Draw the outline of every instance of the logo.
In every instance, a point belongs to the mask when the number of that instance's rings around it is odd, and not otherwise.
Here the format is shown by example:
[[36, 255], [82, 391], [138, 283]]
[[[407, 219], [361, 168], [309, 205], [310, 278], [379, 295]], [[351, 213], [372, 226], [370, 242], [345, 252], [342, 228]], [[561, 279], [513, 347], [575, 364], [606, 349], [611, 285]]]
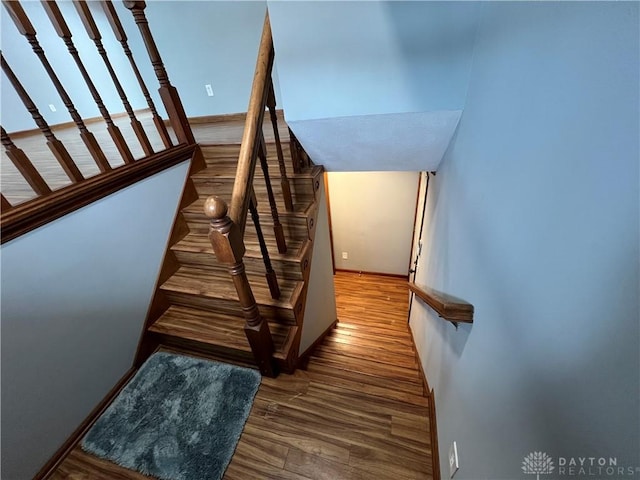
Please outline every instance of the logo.
[[522, 463], [522, 469], [525, 474], [536, 474], [536, 480], [540, 480], [540, 475], [551, 474], [555, 468], [551, 457], [543, 452], [532, 452], [525, 457]]

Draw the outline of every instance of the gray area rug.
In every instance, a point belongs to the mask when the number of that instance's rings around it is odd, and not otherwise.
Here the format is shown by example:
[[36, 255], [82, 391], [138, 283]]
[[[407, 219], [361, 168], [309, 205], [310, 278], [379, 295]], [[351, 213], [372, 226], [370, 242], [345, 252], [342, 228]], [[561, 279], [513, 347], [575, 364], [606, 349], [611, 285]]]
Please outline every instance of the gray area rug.
[[167, 480], [198, 480], [222, 478], [235, 450], [261, 380], [259, 372], [246, 368], [183, 356], [160, 352], [150, 357], [85, 436], [81, 444], [85, 451], [141, 473]]

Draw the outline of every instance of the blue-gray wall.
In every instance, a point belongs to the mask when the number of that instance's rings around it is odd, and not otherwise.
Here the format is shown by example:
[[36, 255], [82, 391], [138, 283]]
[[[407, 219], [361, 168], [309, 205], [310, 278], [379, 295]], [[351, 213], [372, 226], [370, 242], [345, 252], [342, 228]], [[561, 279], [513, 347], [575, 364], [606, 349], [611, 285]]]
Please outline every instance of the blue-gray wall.
[[281, 87], [287, 120], [294, 121], [361, 115], [448, 110], [458, 110], [464, 105], [480, 4], [476, 2], [348, 1], [275, 1], [268, 2]]
[[[147, 15], [153, 32], [158, 32], [156, 40], [172, 82], [178, 89], [188, 117], [241, 112], [247, 111], [251, 87], [266, 10], [266, 0], [255, 1], [170, 1], [148, 2]], [[205, 84], [212, 84], [214, 96], [208, 97], [205, 90]], [[185, 27], [176, 30], [176, 24]]]
[[547, 452], [557, 466], [550, 478], [630, 478], [626, 475], [585, 475], [559, 471], [558, 457], [615, 457], [622, 467], [640, 467], [639, 280], [639, 3], [598, 2], [578, 3], [495, 3], [483, 3], [467, 101], [458, 131], [429, 192], [423, 256], [420, 261], [417, 282], [460, 296], [476, 305], [475, 323], [456, 330], [415, 299], [410, 322], [429, 382], [435, 391], [443, 478], [449, 478], [447, 456], [451, 442], [457, 441], [461, 466], [455, 478], [503, 480], [536, 478], [521, 471], [523, 457], [533, 451]]
[[268, 2], [285, 116], [289, 125], [312, 158], [330, 171], [368, 171], [405, 170], [436, 169], [456, 127], [465, 100], [480, 6], [477, 2], [399, 1], [274, 1]]
[[31, 478], [64, 442], [131, 366], [159, 270], [189, 165], [185, 162], [5, 244], [0, 250], [2, 275], [1, 290], [1, 375], [2, 379], [1, 444], [2, 469], [0, 475], [3, 480], [25, 480]]

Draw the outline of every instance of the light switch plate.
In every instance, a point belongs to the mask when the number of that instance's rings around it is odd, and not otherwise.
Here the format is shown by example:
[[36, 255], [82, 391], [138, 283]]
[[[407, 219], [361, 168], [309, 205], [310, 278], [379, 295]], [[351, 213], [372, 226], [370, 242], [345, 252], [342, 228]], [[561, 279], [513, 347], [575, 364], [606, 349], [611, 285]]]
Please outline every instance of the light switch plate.
[[455, 441], [451, 445], [449, 451], [449, 460], [450, 474], [450, 478], [453, 478], [455, 474], [459, 468], [459, 461], [458, 456], [457, 445]]

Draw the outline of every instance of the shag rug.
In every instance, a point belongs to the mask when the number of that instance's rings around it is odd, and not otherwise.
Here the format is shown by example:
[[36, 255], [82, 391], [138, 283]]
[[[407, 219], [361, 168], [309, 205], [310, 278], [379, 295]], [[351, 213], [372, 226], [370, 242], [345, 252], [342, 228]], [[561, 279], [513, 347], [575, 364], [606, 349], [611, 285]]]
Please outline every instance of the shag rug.
[[130, 469], [165, 480], [197, 480], [222, 478], [235, 450], [261, 380], [259, 372], [246, 368], [183, 356], [160, 352], [151, 356], [84, 437], [81, 444], [85, 451]]

